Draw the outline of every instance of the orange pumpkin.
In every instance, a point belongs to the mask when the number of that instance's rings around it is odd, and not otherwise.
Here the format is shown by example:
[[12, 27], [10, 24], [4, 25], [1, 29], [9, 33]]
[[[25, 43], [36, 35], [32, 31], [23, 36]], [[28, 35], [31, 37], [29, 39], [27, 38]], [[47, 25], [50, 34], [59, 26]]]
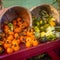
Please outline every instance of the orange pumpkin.
[[19, 36], [18, 32], [17, 34], [16, 32], [14, 35], [15, 38], [18, 38]]
[[18, 27], [17, 26], [14, 30], [15, 33], [19, 33], [20, 32], [20, 28]]
[[4, 29], [4, 32], [7, 33], [9, 32], [9, 29]]
[[33, 46], [37, 46], [38, 45], [38, 41], [37, 40], [33, 40], [32, 43]]
[[4, 48], [6, 49], [10, 47], [11, 45], [12, 44], [4, 43]]
[[4, 25], [4, 32], [7, 33], [8, 33], [9, 30], [9, 26], [8, 25]]
[[14, 32], [13, 31], [9, 31], [9, 35], [14, 35]]
[[7, 40], [13, 40], [14, 39], [13, 35], [9, 35], [7, 38]]
[[31, 40], [35, 40], [35, 36], [33, 35], [29, 36], [31, 37]]
[[12, 42], [12, 45], [16, 45], [14, 44], [18, 45], [19, 44], [17, 40], [15, 38]]
[[18, 43], [19, 45], [21, 41], [20, 40], [20, 39], [16, 39]]
[[9, 26], [8, 25], [4, 25], [4, 29], [9, 29]]
[[31, 43], [32, 42], [31, 37], [26, 37], [26, 42], [30, 42]]
[[6, 40], [5, 43], [10, 44], [11, 44], [11, 40]]
[[17, 19], [17, 22], [20, 22], [21, 20], [21, 18], [19, 16]]
[[26, 37], [24, 36], [20, 36], [20, 41], [24, 43], [25, 43], [26, 39]]
[[7, 53], [9, 54], [13, 53], [13, 48], [9, 47], [7, 49]]
[[26, 42], [26, 47], [28, 48], [32, 47], [31, 46], [30, 42]]
[[28, 29], [27, 34], [27, 36], [29, 36], [33, 35], [33, 31], [30, 29]]
[[19, 50], [20, 50], [20, 46], [15, 44], [12, 46], [12, 47], [15, 52]]

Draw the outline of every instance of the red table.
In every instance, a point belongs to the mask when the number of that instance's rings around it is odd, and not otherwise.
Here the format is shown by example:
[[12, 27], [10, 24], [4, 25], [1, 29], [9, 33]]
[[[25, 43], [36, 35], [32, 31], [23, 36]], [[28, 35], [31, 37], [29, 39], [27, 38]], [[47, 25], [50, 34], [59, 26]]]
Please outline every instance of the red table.
[[8, 54], [0, 55], [0, 60], [22, 60], [33, 57], [34, 56], [39, 55], [45, 53], [47, 53], [52, 59], [53, 60], [60, 60], [60, 58], [54, 51], [54, 49], [60, 48], [60, 39], [55, 40], [57, 41], [46, 42], [48, 43], [39, 44], [38, 46], [29, 48], [21, 49], [20, 51], [12, 53], [13, 54]]

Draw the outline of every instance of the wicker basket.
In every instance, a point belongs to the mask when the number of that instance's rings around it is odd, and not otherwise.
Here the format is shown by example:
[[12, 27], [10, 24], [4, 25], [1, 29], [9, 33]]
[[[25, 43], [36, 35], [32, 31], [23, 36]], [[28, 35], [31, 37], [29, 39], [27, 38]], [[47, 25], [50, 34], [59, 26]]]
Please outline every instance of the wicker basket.
[[8, 21], [9, 22], [18, 17], [18, 16], [22, 18], [24, 20], [30, 25], [28, 26], [31, 26], [32, 18], [31, 19], [31, 14], [28, 9], [27, 9], [23, 7], [17, 6], [13, 6], [15, 7], [11, 7], [6, 9], [1, 10], [0, 13], [0, 31], [3, 31], [1, 29], [3, 29], [2, 26], [4, 23], [4, 21]]
[[56, 20], [57, 23], [60, 24], [59, 18], [59, 14], [57, 10], [58, 9], [56, 9], [51, 5], [47, 4], [43, 4], [43, 5], [36, 6], [30, 9], [31, 12], [33, 16], [39, 16], [40, 9], [41, 10], [46, 10], [48, 13], [49, 14], [53, 16]]

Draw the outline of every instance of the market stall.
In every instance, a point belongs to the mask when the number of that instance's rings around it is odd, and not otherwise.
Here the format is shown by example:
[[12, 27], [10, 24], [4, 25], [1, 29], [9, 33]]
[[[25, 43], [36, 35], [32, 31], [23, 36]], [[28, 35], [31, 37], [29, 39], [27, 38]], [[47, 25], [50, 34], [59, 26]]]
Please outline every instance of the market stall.
[[[38, 60], [42, 57], [40, 55], [43, 54], [47, 55], [46, 54], [52, 59], [49, 60], [60, 60], [60, 25], [59, 14], [57, 10], [58, 9], [55, 9], [52, 5], [48, 4], [41, 4], [43, 5], [34, 6], [33, 8], [29, 9], [26, 8], [21, 6], [15, 6], [7, 8], [5, 8], [1, 10], [0, 11], [0, 60], [14, 60], [12, 59], [17, 60]], [[40, 58], [35, 57], [37, 56], [39, 55], [39, 57]]]

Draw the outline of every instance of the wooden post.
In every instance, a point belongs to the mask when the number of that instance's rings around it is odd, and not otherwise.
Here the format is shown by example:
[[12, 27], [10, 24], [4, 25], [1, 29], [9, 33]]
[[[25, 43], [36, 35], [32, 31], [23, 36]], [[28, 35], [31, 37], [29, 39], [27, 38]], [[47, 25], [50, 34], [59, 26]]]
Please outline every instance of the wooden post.
[[0, 0], [0, 10], [1, 10], [3, 6], [2, 3], [3, 5], [2, 0]]

